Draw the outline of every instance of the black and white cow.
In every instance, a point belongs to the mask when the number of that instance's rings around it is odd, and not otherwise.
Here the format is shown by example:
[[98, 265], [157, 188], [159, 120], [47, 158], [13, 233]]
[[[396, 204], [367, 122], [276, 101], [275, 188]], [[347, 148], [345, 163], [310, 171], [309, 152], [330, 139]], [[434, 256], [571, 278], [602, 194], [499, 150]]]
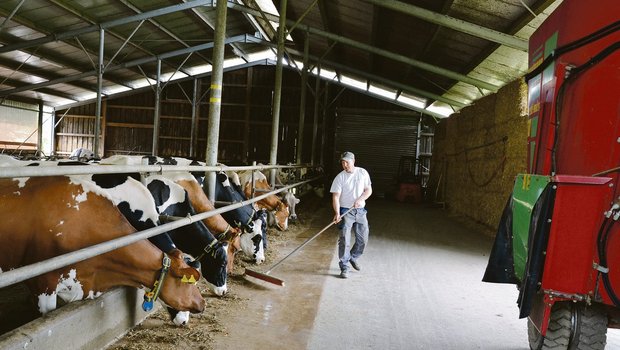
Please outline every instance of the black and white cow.
[[[256, 217], [257, 213], [254, 209], [252, 205], [248, 204], [223, 214], [223, 218], [232, 225], [241, 228], [243, 232], [240, 237], [239, 247], [245, 255], [251, 257], [255, 263], [260, 264], [266, 259], [264, 253], [266, 238], [266, 229], [264, 229], [260, 218]], [[231, 203], [236, 203], [244, 201], [247, 199], [241, 190], [239, 186], [235, 185], [234, 181], [230, 181], [229, 174], [221, 172], [216, 175], [216, 189], [215, 194], [216, 200]], [[237, 176], [233, 171], [230, 175]]]

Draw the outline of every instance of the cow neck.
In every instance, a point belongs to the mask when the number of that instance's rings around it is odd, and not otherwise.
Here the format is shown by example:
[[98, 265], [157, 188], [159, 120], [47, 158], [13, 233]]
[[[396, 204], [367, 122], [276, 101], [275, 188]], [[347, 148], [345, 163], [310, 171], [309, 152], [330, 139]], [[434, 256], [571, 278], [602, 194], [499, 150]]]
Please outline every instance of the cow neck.
[[162, 261], [162, 269], [160, 270], [159, 277], [154, 283], [154, 284], [150, 291], [146, 292], [144, 295], [144, 300], [142, 306], [143, 310], [147, 312], [152, 310], [154, 302], [158, 299], [160, 293], [164, 283], [165, 278], [170, 268], [171, 264], [171, 260], [165, 252]]
[[209, 245], [205, 246], [205, 247], [200, 255], [193, 260], [197, 261], [201, 261], [202, 258], [207, 254], [211, 254], [218, 241], [217, 239], [214, 239]]
[[[177, 183], [186, 190], [191, 204], [197, 213], [201, 213], [213, 210], [215, 210], [214, 206], [204, 193], [202, 188], [197, 181], [180, 180]], [[231, 228], [229, 224], [223, 219], [221, 215], [217, 215], [204, 219], [203, 221], [210, 231], [215, 233], [214, 235], [219, 238], [220, 237], [227, 234]]]

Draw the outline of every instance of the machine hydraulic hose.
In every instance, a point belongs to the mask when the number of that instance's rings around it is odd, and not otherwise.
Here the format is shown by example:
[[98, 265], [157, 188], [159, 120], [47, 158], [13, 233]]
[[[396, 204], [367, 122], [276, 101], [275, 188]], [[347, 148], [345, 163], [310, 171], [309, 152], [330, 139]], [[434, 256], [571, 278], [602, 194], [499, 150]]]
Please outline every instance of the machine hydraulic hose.
[[569, 68], [567, 67], [566, 77], [559, 87], [555, 103], [555, 122], [551, 154], [552, 166], [552, 173], [556, 173], [557, 169], [556, 153], [558, 137], [557, 137], [560, 124], [560, 117], [562, 110], [564, 95], [567, 87], [572, 82], [573, 82], [583, 73], [595, 66], [620, 48], [620, 42], [616, 42], [608, 46], [584, 63], [578, 66]]
[[620, 217], [620, 206], [616, 202], [609, 211], [605, 213], [605, 218], [599, 230], [597, 240], [597, 246], [599, 257], [599, 267], [598, 269], [601, 274], [604, 287], [611, 300], [615, 306], [620, 307], [620, 300], [612, 287], [608, 272], [609, 270], [607, 259], [608, 240], [609, 240], [611, 229]]
[[542, 63], [535, 68], [532, 72], [528, 73], [524, 76], [525, 80], [528, 81], [539, 74], [548, 66], [559, 57], [564, 54], [579, 48], [590, 43], [600, 39], [617, 31], [620, 30], [620, 20], [619, 20], [592, 33], [556, 49], [551, 52], [549, 56], [546, 57]]

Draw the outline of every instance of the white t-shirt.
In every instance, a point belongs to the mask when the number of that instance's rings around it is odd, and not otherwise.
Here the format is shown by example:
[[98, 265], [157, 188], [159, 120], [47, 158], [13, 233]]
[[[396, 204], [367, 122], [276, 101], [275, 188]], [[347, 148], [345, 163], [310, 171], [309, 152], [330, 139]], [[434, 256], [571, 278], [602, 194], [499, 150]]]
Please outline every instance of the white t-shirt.
[[[330, 191], [332, 193], [340, 193], [340, 206], [346, 208], [352, 208], [357, 198], [359, 198], [364, 191], [364, 189], [371, 186], [371, 181], [368, 172], [364, 169], [356, 166], [351, 174], [343, 170], [333, 180]], [[365, 201], [362, 201], [361, 207], [365, 207]]]

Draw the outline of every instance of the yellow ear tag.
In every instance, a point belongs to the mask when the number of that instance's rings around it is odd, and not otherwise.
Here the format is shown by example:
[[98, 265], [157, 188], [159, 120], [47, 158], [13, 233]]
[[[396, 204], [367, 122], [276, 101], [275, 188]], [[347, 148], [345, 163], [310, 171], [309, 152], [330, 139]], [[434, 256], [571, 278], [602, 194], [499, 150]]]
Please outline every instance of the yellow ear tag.
[[196, 282], [196, 280], [193, 275], [192, 276], [191, 274], [189, 279], [185, 276], [187, 275], [183, 275], [182, 279], [182, 283], [188, 283], [195, 284]]

